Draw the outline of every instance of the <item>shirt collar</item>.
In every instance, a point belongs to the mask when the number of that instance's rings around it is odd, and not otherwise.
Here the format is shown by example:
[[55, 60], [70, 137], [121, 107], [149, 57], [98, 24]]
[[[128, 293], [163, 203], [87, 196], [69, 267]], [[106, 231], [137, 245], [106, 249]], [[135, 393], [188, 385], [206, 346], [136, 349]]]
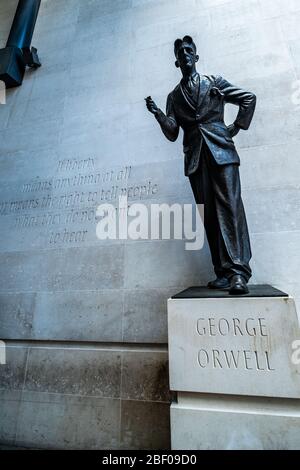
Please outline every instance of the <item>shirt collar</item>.
[[184, 82], [185, 84], [191, 82], [189, 81], [196, 82], [199, 78], [199, 73], [196, 71], [194, 74], [187, 77], [184, 77], [182, 80], [183, 84]]

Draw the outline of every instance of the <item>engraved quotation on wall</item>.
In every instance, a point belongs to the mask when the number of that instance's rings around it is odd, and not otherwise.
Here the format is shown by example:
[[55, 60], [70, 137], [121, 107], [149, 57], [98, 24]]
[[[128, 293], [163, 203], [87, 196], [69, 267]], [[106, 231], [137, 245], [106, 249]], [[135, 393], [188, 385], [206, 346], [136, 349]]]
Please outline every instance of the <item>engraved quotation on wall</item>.
[[[155, 199], [158, 194], [158, 185], [149, 178], [140, 177], [139, 181], [132, 166], [127, 166], [108, 169], [98, 169], [93, 158], [83, 160], [75, 159], [62, 160], [58, 162], [54, 175], [49, 178], [42, 178], [38, 177], [21, 183], [12, 193], [14, 198], [0, 200], [0, 216], [8, 216], [5, 221], [2, 217], [2, 227], [6, 226], [15, 236], [19, 231], [25, 234], [19, 243], [34, 243], [50, 247], [64, 245], [81, 244], [85, 242], [96, 243], [97, 208], [100, 204], [107, 203], [114, 205], [117, 211], [119, 197], [128, 196], [128, 208], [131, 202]], [[26, 236], [26, 232], [32, 234]], [[36, 240], [31, 239], [36, 236]]]

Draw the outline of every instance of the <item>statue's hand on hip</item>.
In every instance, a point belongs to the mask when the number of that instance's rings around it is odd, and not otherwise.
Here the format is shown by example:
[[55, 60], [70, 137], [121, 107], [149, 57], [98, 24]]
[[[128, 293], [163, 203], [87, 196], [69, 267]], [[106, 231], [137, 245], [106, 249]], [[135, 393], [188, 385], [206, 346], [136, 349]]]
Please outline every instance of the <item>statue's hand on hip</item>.
[[231, 136], [231, 137], [235, 137], [238, 133], [240, 131], [240, 127], [239, 127], [235, 124], [234, 123], [228, 126], [227, 127]]
[[148, 111], [155, 115], [159, 110], [159, 109], [156, 104], [152, 99], [151, 96], [147, 96], [149, 97], [145, 98], [146, 104]]

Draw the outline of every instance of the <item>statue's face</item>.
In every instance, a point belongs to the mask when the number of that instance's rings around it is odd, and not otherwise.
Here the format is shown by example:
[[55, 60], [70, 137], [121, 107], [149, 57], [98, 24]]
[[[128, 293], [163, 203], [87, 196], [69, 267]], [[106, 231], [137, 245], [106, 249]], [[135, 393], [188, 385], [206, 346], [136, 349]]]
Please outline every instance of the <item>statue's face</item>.
[[198, 59], [198, 57], [194, 48], [191, 44], [183, 42], [177, 52], [177, 62], [183, 73], [187, 73], [193, 70]]

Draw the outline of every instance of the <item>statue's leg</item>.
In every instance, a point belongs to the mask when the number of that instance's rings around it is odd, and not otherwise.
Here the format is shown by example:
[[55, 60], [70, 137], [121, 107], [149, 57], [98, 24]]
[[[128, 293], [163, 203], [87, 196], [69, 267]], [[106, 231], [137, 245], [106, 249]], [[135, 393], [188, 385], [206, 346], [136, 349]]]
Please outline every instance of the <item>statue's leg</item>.
[[204, 225], [209, 246], [213, 265], [217, 278], [221, 279], [226, 277], [226, 271], [222, 265], [220, 254], [220, 241], [222, 244], [222, 239], [219, 227], [219, 223], [216, 210], [213, 183], [210, 173], [207, 159], [212, 157], [208, 148], [204, 144], [202, 151], [199, 168], [196, 172], [189, 177], [195, 200], [197, 204], [204, 204]]
[[220, 236], [219, 245], [221, 265], [226, 271], [228, 276], [230, 277], [236, 274], [244, 277], [247, 282], [251, 276], [251, 269], [249, 265], [251, 257], [251, 248], [246, 218], [243, 204], [241, 196], [241, 189], [239, 171], [239, 166], [235, 164], [221, 165], [217, 165], [214, 161], [210, 161], [210, 168], [209, 168], [213, 186], [213, 191]]

